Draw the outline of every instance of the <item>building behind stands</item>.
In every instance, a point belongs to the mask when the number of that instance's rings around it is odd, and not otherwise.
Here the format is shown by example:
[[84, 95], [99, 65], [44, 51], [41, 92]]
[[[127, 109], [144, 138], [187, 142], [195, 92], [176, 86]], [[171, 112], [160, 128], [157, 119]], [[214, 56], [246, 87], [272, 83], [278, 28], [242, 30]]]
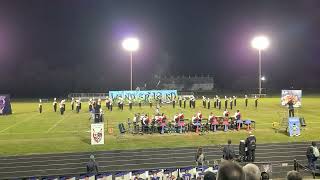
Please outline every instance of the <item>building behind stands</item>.
[[213, 76], [208, 75], [206, 76], [175, 76], [177, 77], [171, 76], [165, 76], [159, 77], [158, 76], [159, 80], [158, 88], [163, 89], [175, 89], [179, 91], [206, 91], [213, 90], [214, 88], [214, 80]]

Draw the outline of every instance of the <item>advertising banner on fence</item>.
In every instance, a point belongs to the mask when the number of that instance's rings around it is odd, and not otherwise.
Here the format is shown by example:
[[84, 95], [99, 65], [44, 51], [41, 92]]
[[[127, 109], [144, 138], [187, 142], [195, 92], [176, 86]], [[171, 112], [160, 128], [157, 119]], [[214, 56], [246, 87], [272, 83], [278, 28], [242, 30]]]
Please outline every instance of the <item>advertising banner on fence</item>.
[[8, 95], [4, 95], [0, 94], [0, 115], [3, 115], [12, 114], [12, 112], [10, 100], [10, 96]]
[[109, 91], [109, 97], [115, 100], [122, 98], [126, 101], [127, 101], [130, 99], [134, 101], [140, 101], [138, 100], [146, 101], [153, 100], [157, 100], [161, 98], [163, 102], [169, 102], [176, 98], [177, 98], [177, 90], [149, 90], [145, 91]]
[[104, 144], [104, 124], [102, 123], [93, 123], [95, 124], [91, 124], [91, 145], [95, 145]]
[[291, 100], [293, 103], [295, 108], [296, 107], [301, 107], [302, 90], [282, 90], [281, 97], [281, 105], [286, 106], [289, 101]]

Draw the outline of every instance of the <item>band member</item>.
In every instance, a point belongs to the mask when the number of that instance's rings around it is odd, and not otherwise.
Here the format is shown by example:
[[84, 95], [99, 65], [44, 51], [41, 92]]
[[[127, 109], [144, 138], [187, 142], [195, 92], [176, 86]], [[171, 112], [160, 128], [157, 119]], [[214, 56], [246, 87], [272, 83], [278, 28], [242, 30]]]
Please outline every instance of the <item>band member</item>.
[[192, 105], [192, 98], [190, 98], [189, 101], [189, 106], [191, 109]]
[[255, 96], [255, 108], [257, 108], [258, 104], [258, 98], [259, 97]]
[[186, 107], [186, 98], [183, 98], [183, 106], [185, 110]]
[[152, 101], [150, 97], [149, 99], [149, 105], [151, 109], [152, 107]]
[[55, 113], [57, 110], [57, 100], [58, 99], [54, 98], [53, 106], [54, 110]]
[[141, 108], [142, 100], [143, 99], [139, 98], [139, 103], [138, 101], [139, 108]]
[[108, 96], [106, 96], [105, 104], [108, 110], [109, 110], [110, 107], [109, 100]]
[[249, 96], [245, 95], [245, 105], [247, 108], [248, 104], [248, 97]]
[[230, 108], [232, 111], [233, 104], [233, 100], [230, 96], [229, 100]]
[[61, 101], [63, 106], [64, 112], [66, 109], [66, 100], [64, 99]]
[[213, 100], [214, 104], [214, 108], [218, 107], [217, 106], [217, 100], [215, 96]]
[[74, 110], [74, 106], [75, 102], [74, 98], [72, 96], [71, 102], [71, 106], [72, 112]]
[[208, 109], [210, 109], [211, 103], [209, 98], [207, 98], [207, 103]]
[[110, 111], [114, 110], [113, 109], [113, 101], [114, 100], [110, 99]]
[[161, 107], [162, 102], [162, 98], [160, 96], [159, 100], [159, 104]]
[[80, 111], [82, 107], [82, 105], [81, 98], [77, 99], [79, 100], [80, 106]]
[[182, 97], [180, 95], [178, 101], [179, 99], [179, 107], [182, 108]]
[[196, 100], [193, 96], [192, 103], [194, 109], [196, 106]]
[[226, 95], [225, 98], [224, 104], [225, 104], [224, 108], [227, 109], [228, 103], [228, 99]]
[[203, 108], [206, 108], [206, 97], [204, 96], [202, 96], [203, 104]]
[[92, 112], [93, 108], [93, 103], [91, 97], [88, 102], [89, 112]]
[[62, 100], [59, 105], [60, 109], [60, 112], [62, 116], [64, 113], [64, 109], [63, 100]]
[[41, 115], [42, 111], [42, 101], [43, 100], [39, 99], [39, 112]]
[[129, 101], [129, 109], [132, 110], [132, 106], [133, 104], [130, 98]]
[[172, 102], [173, 108], [175, 108], [176, 100], [174, 98]]
[[202, 118], [202, 114], [200, 110], [197, 114], [197, 117], [201, 122]]
[[122, 98], [120, 98], [119, 104], [120, 106], [120, 110], [124, 111], [123, 110], [124, 106], [124, 102]]
[[79, 113], [80, 109], [80, 100], [76, 100], [76, 112]]
[[233, 100], [235, 108], [237, 105], [237, 96], [233, 96]]
[[97, 102], [97, 109], [99, 109], [100, 111], [101, 107], [101, 99], [99, 98]]
[[218, 99], [218, 105], [220, 111], [221, 109], [221, 101], [219, 97]]
[[161, 108], [157, 107], [155, 113], [158, 117], [160, 114], [160, 109]]
[[241, 114], [239, 110], [237, 110], [234, 116], [235, 118], [235, 120], [240, 120], [241, 118]]

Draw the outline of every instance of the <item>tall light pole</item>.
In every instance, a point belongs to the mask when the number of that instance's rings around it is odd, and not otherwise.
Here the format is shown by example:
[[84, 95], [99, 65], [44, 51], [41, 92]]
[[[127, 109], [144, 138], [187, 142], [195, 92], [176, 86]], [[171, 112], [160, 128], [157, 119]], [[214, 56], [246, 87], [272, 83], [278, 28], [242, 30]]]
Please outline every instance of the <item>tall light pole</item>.
[[264, 50], [268, 48], [270, 43], [267, 37], [263, 36], [258, 36], [254, 38], [251, 42], [251, 46], [256, 49], [258, 50], [259, 54], [259, 78], [258, 76], [259, 82], [259, 95], [261, 95], [262, 88], [261, 85], [262, 78], [261, 75], [261, 54], [262, 50]]
[[130, 90], [132, 90], [133, 84], [133, 70], [132, 66], [133, 56], [133, 52], [137, 51], [139, 48], [139, 40], [136, 38], [130, 37], [132, 38], [127, 38], [123, 40], [122, 45], [122, 47], [126, 50], [130, 52]]

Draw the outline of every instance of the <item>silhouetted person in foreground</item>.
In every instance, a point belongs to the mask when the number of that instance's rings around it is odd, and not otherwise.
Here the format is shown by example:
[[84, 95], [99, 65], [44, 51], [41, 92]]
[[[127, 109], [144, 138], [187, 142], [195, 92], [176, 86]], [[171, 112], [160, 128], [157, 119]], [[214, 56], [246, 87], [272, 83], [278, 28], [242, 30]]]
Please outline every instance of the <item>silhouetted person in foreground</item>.
[[245, 180], [245, 175], [241, 167], [237, 164], [231, 161], [226, 161], [222, 162], [220, 167], [218, 171], [217, 180]]
[[303, 179], [300, 173], [296, 171], [292, 170], [293, 171], [289, 171], [287, 174], [287, 178], [285, 179], [290, 180], [302, 180]]

